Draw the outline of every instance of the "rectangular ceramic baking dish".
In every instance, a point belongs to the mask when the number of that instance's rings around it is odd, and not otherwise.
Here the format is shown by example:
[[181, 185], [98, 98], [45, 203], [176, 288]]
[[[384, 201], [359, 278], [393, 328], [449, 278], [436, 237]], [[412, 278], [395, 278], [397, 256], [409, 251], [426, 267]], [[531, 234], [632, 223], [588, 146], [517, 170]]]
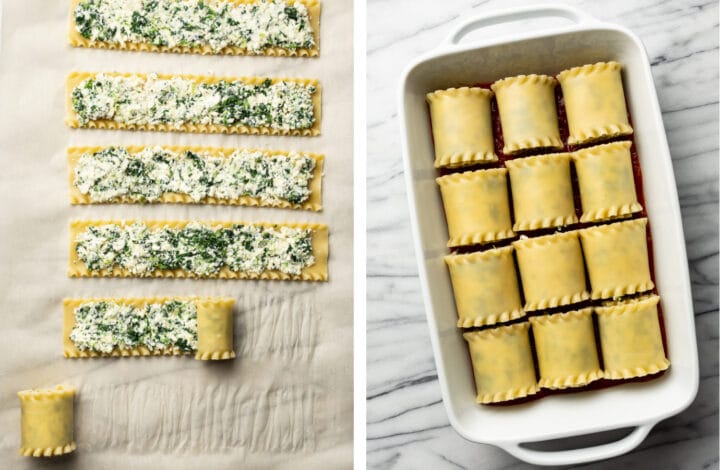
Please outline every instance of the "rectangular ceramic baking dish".
[[[689, 275], [677, 193], [668, 146], [647, 55], [640, 40], [625, 28], [601, 22], [579, 11], [565, 6], [535, 6], [485, 14], [463, 21], [438, 48], [413, 62], [405, 71], [400, 89], [400, 110], [406, 180], [415, 245], [426, 311], [444, 404], [453, 428], [468, 440], [496, 445], [526, 462], [548, 465], [574, 464], [612, 457], [630, 451], [641, 443], [656, 423], [685, 409], [695, 397], [698, 385], [698, 361]], [[661, 296], [671, 368], [659, 379], [638, 383], [628, 383], [604, 389], [556, 395], [514, 406], [482, 406], [475, 403], [475, 389], [467, 347], [456, 325], [457, 318], [449, 276], [443, 260], [448, 236], [440, 194], [436, 185], [431, 131], [425, 94], [443, 88], [489, 82], [513, 75], [535, 73], [553, 75], [569, 67], [609, 60], [622, 62], [624, 86], [635, 131], [635, 141], [641, 164], [646, 206], [652, 234], [657, 289]], [[618, 441], [590, 447], [548, 452], [531, 449], [520, 444], [582, 435], [622, 428], [635, 428]], [[484, 37], [462, 45], [461, 40], [470, 33], [501, 24], [512, 35]], [[512, 22], [534, 19], [532, 31], [518, 29]], [[565, 20], [564, 26], [557, 26], [558, 17]]]

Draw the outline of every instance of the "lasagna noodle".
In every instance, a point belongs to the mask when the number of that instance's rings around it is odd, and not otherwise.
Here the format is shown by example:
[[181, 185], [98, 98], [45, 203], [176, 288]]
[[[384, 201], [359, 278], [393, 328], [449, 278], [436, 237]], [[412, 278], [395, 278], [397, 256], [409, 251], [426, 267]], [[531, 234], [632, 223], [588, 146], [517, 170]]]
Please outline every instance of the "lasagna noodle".
[[490, 101], [493, 94], [491, 90], [475, 87], [462, 87], [436, 91], [426, 95], [430, 108], [433, 136], [435, 148], [435, 167], [459, 167], [479, 163], [497, 161], [498, 157], [495, 153]]
[[493, 82], [492, 89], [496, 95], [502, 130], [504, 144], [503, 153], [512, 154], [526, 150], [542, 148], [561, 148], [563, 144], [559, 134], [558, 120], [555, 102], [555, 92], [556, 80], [549, 76], [532, 74], [507, 78]]
[[[172, 278], [206, 278], [284, 280], [321, 281], [328, 281], [328, 256], [329, 252], [328, 233], [328, 226], [321, 224], [291, 223], [277, 223], [257, 222], [253, 223], [237, 222], [202, 221], [122, 220], [80, 220], [71, 222], [70, 228], [69, 277], [149, 277]], [[110, 224], [116, 224], [120, 226], [127, 226], [137, 223], [141, 223], [153, 230], [159, 230], [163, 228], [171, 228], [180, 229], [192, 222], [199, 222], [214, 227], [230, 227], [235, 224], [274, 227], [282, 226], [298, 229], [312, 229], [312, 247], [315, 264], [305, 267], [299, 275], [288, 274], [277, 270], [271, 270], [258, 273], [239, 272], [230, 270], [228, 266], [224, 266], [219, 272], [205, 277], [186, 270], [157, 270], [141, 275], [137, 275], [116, 265], [109, 269], [98, 271], [90, 271], [78, 256], [76, 252], [76, 237], [89, 227]]]
[[592, 315], [592, 308], [585, 309], [550, 315], [543, 315], [530, 318], [537, 356], [540, 377], [539, 386], [543, 388], [556, 389], [561, 389], [584, 386], [603, 377], [603, 373], [600, 367], [595, 339]]
[[565, 232], [533, 238], [523, 239], [512, 242], [516, 252], [524, 296], [526, 303], [524, 307], [526, 311], [539, 310], [573, 304], [589, 299], [589, 294], [586, 288], [585, 276], [582, 251], [577, 232]]
[[440, 187], [448, 226], [449, 237], [448, 246], [453, 247], [486, 243], [513, 237], [507, 189], [507, 169], [502, 168], [451, 174], [436, 179]]
[[[310, 194], [307, 200], [300, 204], [294, 204], [284, 200], [276, 201], [264, 201], [258, 197], [244, 196], [234, 199], [228, 199], [213, 197], [207, 197], [198, 202], [204, 204], [256, 206], [301, 209], [317, 211], [322, 210], [322, 180], [324, 160], [324, 156], [319, 154], [301, 152], [315, 161], [315, 167], [311, 178], [308, 182]], [[74, 184], [74, 173], [78, 160], [83, 154], [98, 152], [108, 147], [70, 147], [67, 152], [69, 170], [70, 200], [71, 204], [96, 204], [89, 195], [81, 193]], [[190, 146], [157, 146], [165, 150], [177, 153], [188, 151], [198, 153], [206, 153], [219, 157], [228, 157], [235, 151], [244, 149]], [[193, 204], [197, 203], [189, 195], [176, 193], [164, 193], [158, 203], [180, 203]], [[249, 149], [250, 152], [261, 151], [265, 156], [286, 155], [289, 152], [267, 150]], [[131, 155], [141, 152], [147, 146], [123, 146]], [[109, 202], [120, 203], [140, 203], [128, 197], [121, 197]]]
[[196, 359], [228, 359], [236, 357], [233, 348], [233, 319], [232, 308], [235, 300], [231, 298], [187, 297], [149, 297], [145, 298], [84, 298], [64, 299], [63, 304], [63, 353], [66, 358], [118, 357], [139, 356], [184, 355], [191, 354], [176, 348], [150, 349], [143, 345], [134, 348], [124, 349], [115, 348], [109, 353], [87, 350], [79, 350], [69, 337], [76, 323], [75, 318], [75, 310], [84, 304], [91, 302], [113, 302], [138, 308], [142, 308], [149, 304], [162, 304], [173, 300], [184, 301], [191, 301], [196, 305], [197, 311], [198, 333], [198, 347]]
[[515, 223], [513, 227], [514, 231], [525, 231], [553, 227], [561, 227], [576, 223], [578, 220], [575, 211], [570, 169], [570, 154], [562, 153], [524, 158], [506, 161], [506, 166], [509, 173]]
[[[272, 78], [270, 82], [275, 83], [283, 81], [296, 83], [306, 86], [315, 86], [317, 90], [313, 94], [313, 112], [315, 120], [312, 128], [283, 130], [265, 126], [261, 127], [251, 127], [239, 124], [231, 125], [186, 123], [176, 126], [162, 123], [158, 124], [131, 124], [109, 120], [97, 120], [89, 121], [85, 126], [81, 125], [72, 104], [72, 92], [76, 86], [86, 79], [96, 77], [100, 72], [71, 72], [67, 79], [66, 86], [66, 124], [72, 128], [83, 128], [106, 129], [160, 131], [175, 131], [179, 132], [272, 135], [315, 136], [320, 135], [321, 108], [321, 87], [317, 80], [311, 79], [279, 78]], [[165, 80], [176, 78], [191, 80], [197, 83], [216, 83], [220, 81], [241, 81], [247, 84], [261, 84], [266, 77], [223, 77], [177, 74], [157, 74], [158, 79]], [[127, 73], [103, 72], [108, 76], [138, 77], [147, 81], [147, 74], [141, 73]]]
[[536, 378], [529, 338], [529, 326], [527, 322], [480, 331], [467, 332], [463, 335], [469, 346], [476, 386], [476, 401], [481, 404], [494, 403], [508, 401], [536, 394], [539, 389]]
[[587, 148], [574, 152], [572, 156], [577, 175], [583, 213], [580, 222], [588, 222], [601, 221], [628, 216], [643, 210], [637, 199], [630, 150], [632, 142], [628, 141], [621, 141]]
[[21, 406], [21, 446], [19, 452], [21, 456], [48, 457], [57, 456], [73, 452], [77, 448], [74, 439], [74, 404], [75, 388], [60, 385], [50, 389], [42, 389], [26, 390], [18, 392]]
[[[228, 46], [216, 52], [207, 45], [194, 47], [188, 46], [159, 46], [147, 43], [117, 43], [93, 40], [85, 38], [77, 31], [73, 13], [75, 8], [82, 0], [71, 0], [68, 38], [70, 45], [77, 47], [108, 49], [114, 49], [134, 51], [182, 53], [234, 55], [296, 56], [301, 57], [319, 57], [320, 32], [320, 21], [321, 3], [316, 0], [303, 0], [287, 1], [288, 5], [298, 1], [306, 6], [310, 23], [312, 27], [315, 45], [311, 48], [301, 48], [293, 49], [277, 47], [270, 47], [258, 52], [235, 46]], [[256, 0], [224, 0], [228, 3], [236, 5], [256, 3]]]
[[602, 140], [622, 135], [632, 135], [633, 130], [629, 123], [626, 106], [621, 74], [621, 65], [616, 62], [600, 62], [595, 64], [576, 67], [562, 72], [557, 76], [563, 92], [569, 130], [568, 144], [573, 145]]
[[444, 258], [450, 273], [458, 316], [457, 326], [461, 328], [477, 327], [510, 321], [524, 316], [513, 255], [512, 247], [501, 248], [461, 255], [449, 255]]
[[605, 377], [609, 379], [625, 379], [655, 374], [668, 368], [670, 364], [664, 351], [657, 307], [659, 300], [659, 296], [653, 295], [647, 297], [596, 308], [605, 373]]
[[579, 232], [590, 281], [593, 299], [608, 299], [648, 291], [654, 288], [649, 266], [646, 231], [647, 219], [643, 218], [583, 229]]

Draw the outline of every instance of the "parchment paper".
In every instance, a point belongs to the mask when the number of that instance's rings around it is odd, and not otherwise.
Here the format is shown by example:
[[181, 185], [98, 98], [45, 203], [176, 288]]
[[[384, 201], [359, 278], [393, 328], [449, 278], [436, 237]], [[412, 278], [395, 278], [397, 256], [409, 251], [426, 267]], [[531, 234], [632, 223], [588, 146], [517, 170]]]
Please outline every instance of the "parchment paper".
[[[0, 422], [0, 468], [37, 468], [51, 463], [18, 456], [20, 425], [18, 390], [64, 383], [78, 387], [75, 412], [77, 452], [52, 463], [53, 468], [133, 469], [138, 468], [349, 468], [352, 464], [352, 4], [351, 0], [326, 0], [321, 7], [321, 58], [223, 57], [75, 49], [67, 45], [68, 1], [4, 0], [0, 60]], [[76, 218], [130, 218], [324, 222], [330, 226], [329, 283], [253, 281], [114, 279], [71, 279], [67, 277], [69, 221]], [[312, 151], [326, 154], [322, 212], [230, 207], [170, 205], [108, 205], [71, 207], [68, 201], [66, 148], [71, 145], [108, 145], [114, 144], [214, 145]], [[71, 70], [317, 77], [323, 86], [322, 135], [316, 138], [212, 135], [115, 131], [71, 130], [64, 125], [64, 82]], [[229, 295], [236, 298], [235, 347], [238, 359], [220, 363], [198, 362], [189, 357], [72, 360], [61, 357], [62, 299], [67, 296]]]

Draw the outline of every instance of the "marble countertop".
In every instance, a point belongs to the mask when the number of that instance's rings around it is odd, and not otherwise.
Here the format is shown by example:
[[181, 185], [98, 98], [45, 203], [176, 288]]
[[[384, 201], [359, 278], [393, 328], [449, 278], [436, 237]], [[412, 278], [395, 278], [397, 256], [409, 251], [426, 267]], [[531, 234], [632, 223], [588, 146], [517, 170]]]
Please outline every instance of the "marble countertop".
[[[490, 9], [499, 9], [529, 3], [516, 0], [446, 0], [440, 3], [430, 0], [368, 0], [368, 112], [367, 409], [367, 468], [426, 469], [465, 468], [504, 469], [529, 467], [496, 447], [468, 442], [453, 431], [443, 407], [420, 290], [412, 241], [402, 164], [396, 92], [402, 70], [411, 60], [435, 47], [459, 19]], [[659, 423], [636, 451], [611, 461], [614, 468], [674, 468], [691, 469], [718, 468], [718, 7], [715, 1], [592, 1], [568, 2], [599, 19], [628, 27], [642, 39], [649, 54], [671, 151], [681, 206], [690, 267], [700, 359], [700, 387], [696, 400], [684, 413]], [[582, 466], [595, 469], [607, 468], [608, 461]]]

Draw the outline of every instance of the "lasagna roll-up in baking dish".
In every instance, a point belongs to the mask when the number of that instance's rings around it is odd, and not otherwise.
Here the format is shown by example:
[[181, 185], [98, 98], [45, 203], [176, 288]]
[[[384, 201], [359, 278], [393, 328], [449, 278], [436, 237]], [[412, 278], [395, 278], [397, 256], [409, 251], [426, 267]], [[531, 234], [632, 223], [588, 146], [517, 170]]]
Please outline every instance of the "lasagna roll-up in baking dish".
[[469, 332], [463, 335], [469, 346], [471, 359], [473, 367], [477, 393], [476, 402], [483, 404], [508, 401], [536, 394], [539, 389], [536, 378], [529, 338], [529, 325], [527, 321], [507, 326], [503, 326], [491, 329]]
[[659, 300], [658, 295], [652, 295], [644, 298], [631, 300], [607, 306], [596, 308], [601, 345], [606, 379], [624, 379], [649, 375], [657, 373], [668, 368], [670, 364], [665, 354], [657, 309]]
[[454, 247], [480, 244], [513, 237], [507, 186], [507, 170], [502, 168], [450, 174], [436, 179], [440, 187], [448, 228], [449, 236], [448, 247]]
[[621, 65], [616, 62], [599, 62], [599, 63], [572, 68], [561, 72], [558, 76], [564, 98], [569, 130], [568, 144], [575, 145], [602, 140], [618, 136], [632, 134], [633, 130], [629, 123], [621, 74]]
[[24, 456], [43, 457], [57, 456], [73, 452], [76, 448], [74, 437], [74, 404], [75, 388], [60, 385], [54, 388], [26, 390], [18, 392], [21, 405], [21, 446], [19, 453]]
[[435, 148], [435, 167], [457, 167], [498, 160], [494, 150], [494, 142], [490, 103], [493, 92], [487, 89], [476, 87], [462, 87], [436, 91], [426, 95], [426, 99], [429, 105], [432, 125], [432, 130]]
[[570, 168], [570, 154], [562, 153], [516, 159], [507, 161], [506, 166], [509, 172], [515, 222], [513, 227], [513, 231], [523, 231], [554, 227], [561, 227], [576, 223], [578, 220], [575, 211]]
[[637, 199], [630, 149], [632, 144], [629, 140], [590, 147], [576, 151], [571, 154], [573, 159], [578, 181], [582, 208], [581, 222], [603, 221], [615, 218], [628, 216], [643, 210]]
[[581, 240], [589, 277], [593, 299], [609, 299], [651, 290], [655, 287], [650, 274], [646, 231], [647, 219], [643, 218], [583, 229], [578, 232]]
[[494, 82], [491, 88], [496, 95], [501, 124], [504, 145], [503, 152], [507, 154], [512, 154], [532, 149], [551, 148], [557, 149], [562, 148], [563, 144], [560, 137], [555, 100], [555, 87], [558, 82], [551, 76], [531, 74], [507, 78]]
[[517, 257], [525, 301], [525, 311], [538, 310], [573, 304], [590, 298], [586, 285], [582, 251], [577, 232], [568, 232], [554, 234], [533, 238], [524, 238], [513, 242]]
[[513, 255], [511, 246], [467, 254], [449, 255], [444, 258], [450, 273], [458, 316], [457, 326], [461, 328], [476, 327], [509, 321], [524, 316]]
[[580, 310], [533, 317], [529, 319], [532, 329], [538, 361], [540, 379], [539, 386], [543, 388], [560, 389], [584, 386], [603, 377], [603, 373], [600, 367], [597, 353], [591, 307]]

